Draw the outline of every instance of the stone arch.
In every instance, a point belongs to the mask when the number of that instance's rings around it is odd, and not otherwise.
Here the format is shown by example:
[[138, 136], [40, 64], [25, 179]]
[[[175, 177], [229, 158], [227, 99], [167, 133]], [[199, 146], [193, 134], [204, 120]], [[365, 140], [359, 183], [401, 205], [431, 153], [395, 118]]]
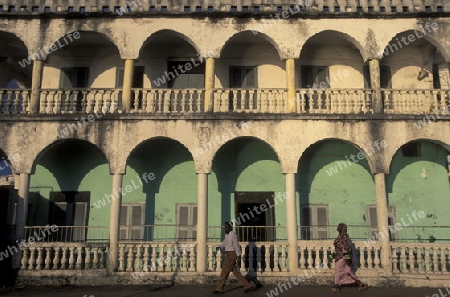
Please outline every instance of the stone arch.
[[450, 51], [447, 50], [444, 45], [440, 44], [442, 43], [432, 35], [430, 35], [423, 31], [423, 28], [419, 30], [415, 29], [406, 30], [399, 32], [398, 32], [394, 35], [392, 37], [382, 49], [382, 52], [378, 53], [379, 57], [379, 58], [383, 58], [385, 56], [384, 53], [386, 49], [393, 41], [397, 43], [397, 38], [403, 35], [408, 35], [408, 37], [411, 33], [414, 37], [415, 41], [417, 41], [418, 37], [419, 36], [430, 43], [441, 52], [447, 62], [449, 62], [450, 60]]
[[426, 138], [417, 138], [415, 139], [411, 139], [403, 143], [399, 143], [392, 149], [390, 151], [386, 156], [386, 160], [388, 167], [389, 173], [391, 168], [394, 156], [403, 146], [414, 142], [430, 142], [438, 145], [442, 147], [447, 150], [450, 155], [450, 144], [448, 144], [441, 140]]
[[256, 31], [245, 30], [245, 31], [235, 33], [226, 40], [220, 48], [220, 54], [221, 56], [224, 50], [229, 44], [233, 42], [233, 39], [242, 35], [259, 36], [258, 38], [263, 38], [263, 39], [271, 44], [277, 52], [280, 59], [281, 60], [283, 56], [279, 46], [274, 40], [272, 37], [264, 33]]
[[369, 167], [371, 171], [370, 174], [375, 174], [377, 169], [376, 161], [378, 161], [374, 158], [372, 158], [365, 153], [364, 147], [350, 140], [345, 139], [341, 138], [329, 137], [328, 138], [324, 138], [316, 141], [312, 143], [303, 151], [301, 153], [297, 160], [297, 164], [300, 161], [305, 152], [309, 150], [315, 146], [323, 142], [330, 141], [341, 141], [352, 146], [365, 155], [365, 159], [367, 159]]
[[273, 145], [268, 141], [261, 138], [257, 136], [251, 136], [241, 135], [241, 136], [231, 139], [230, 139], [224, 143], [221, 144], [216, 150], [212, 152], [212, 156], [211, 160], [214, 161], [214, 160], [221, 149], [228, 144], [236, 140], [246, 138], [256, 140], [261, 142], [272, 150], [276, 156], [279, 163], [282, 165], [282, 158], [281, 158], [279, 153]]
[[300, 57], [301, 59], [301, 54], [307, 44], [322, 36], [328, 37], [326, 36], [328, 35], [334, 37], [338, 37], [343, 39], [347, 41], [353, 45], [360, 53], [363, 61], [366, 62], [369, 57], [369, 56], [365, 49], [359, 41], [354, 37], [348, 33], [334, 30], [323, 30], [319, 32], [318, 32], [311, 36], [305, 41], [301, 47], [300, 52]]
[[181, 140], [170, 137], [164, 136], [155, 136], [143, 140], [139, 140], [139, 142], [132, 145], [125, 151], [123, 153], [124, 158], [123, 159], [120, 165], [119, 163], [117, 169], [121, 168], [120, 172], [126, 172], [126, 169], [127, 163], [131, 155], [143, 145], [144, 145], [149, 142], [157, 140], [169, 140], [177, 143], [181, 145], [187, 150], [194, 161], [195, 162], [197, 161], [196, 160], [193, 155], [191, 149], [184, 143]]
[[191, 46], [194, 48], [197, 53], [201, 53], [199, 48], [191, 38], [182, 33], [169, 29], [163, 29], [158, 31], [154, 32], [148, 37], [146, 39], [142, 44], [139, 49], [139, 56], [143, 55], [142, 54], [143, 49], [145, 49], [152, 41], [152, 39], [162, 35], [167, 35], [170, 37], [174, 37], [179, 38], [186, 42]]
[[[120, 48], [116, 42], [116, 40], [107, 34], [102, 32], [97, 31], [83, 30], [72, 30], [74, 31], [65, 32], [63, 35], [59, 36], [52, 41], [50, 49], [54, 46], [58, 46], [61, 48], [63, 47], [59, 45], [61, 42], [58, 44], [59, 41], [64, 40], [64, 44], [61, 44], [65, 46], [70, 46], [74, 41], [79, 40], [87, 40], [83, 35], [88, 35], [92, 42], [100, 42], [96, 37], [100, 37], [101, 39], [100, 41], [107, 41], [110, 45], [114, 46], [120, 58], [121, 54], [122, 54]], [[68, 36], [72, 36], [72, 41]], [[47, 53], [44, 58], [47, 59]], [[75, 37], [79, 35], [77, 34], [81, 35], [77, 38]], [[64, 45], [66, 42], [67, 40], [67, 45]]]
[[29, 164], [25, 164], [28, 165], [31, 171], [29, 172], [33, 173], [35, 172], [37, 161], [41, 157], [43, 156], [54, 148], [62, 143], [71, 142], [79, 142], [86, 143], [90, 146], [92, 146], [96, 148], [104, 157], [110, 166], [110, 159], [106, 153], [99, 147], [94, 143], [88, 140], [75, 138], [66, 138], [68, 139], [52, 141], [54, 142], [48, 144], [42, 149], [38, 151], [35, 155], [31, 155], [29, 159], [28, 160]]

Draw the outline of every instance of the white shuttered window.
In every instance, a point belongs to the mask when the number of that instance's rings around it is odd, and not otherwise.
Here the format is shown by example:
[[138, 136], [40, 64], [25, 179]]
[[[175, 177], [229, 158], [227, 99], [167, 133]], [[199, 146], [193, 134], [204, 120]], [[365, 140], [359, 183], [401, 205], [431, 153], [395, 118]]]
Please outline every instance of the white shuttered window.
[[329, 239], [328, 224], [328, 205], [322, 204], [310, 204], [301, 206], [301, 214], [302, 232], [301, 230], [302, 239], [307, 240], [316, 240]]
[[177, 240], [184, 240], [188, 241], [192, 240], [196, 240], [197, 233], [196, 229], [197, 221], [197, 204], [177, 204]]
[[143, 240], [144, 232], [145, 204], [141, 203], [125, 203], [121, 205], [120, 220], [120, 240]]
[[[378, 227], [377, 212], [376, 205], [372, 204], [368, 204], [367, 206], [368, 212], [369, 232], [369, 236], [375, 238], [376, 240], [378, 232]], [[391, 205], [389, 206], [388, 207], [388, 227], [392, 227], [392, 229], [393, 229], [396, 223], [396, 207], [392, 205]], [[390, 241], [396, 241], [397, 239], [397, 235], [395, 232], [393, 233], [389, 231]]]

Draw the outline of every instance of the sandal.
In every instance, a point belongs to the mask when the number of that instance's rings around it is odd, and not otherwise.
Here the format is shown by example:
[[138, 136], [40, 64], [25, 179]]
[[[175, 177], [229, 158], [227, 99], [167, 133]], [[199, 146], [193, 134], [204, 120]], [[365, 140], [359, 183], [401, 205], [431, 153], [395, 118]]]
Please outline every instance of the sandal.
[[331, 288], [332, 292], [339, 292], [341, 289], [342, 288], [338, 285], [334, 285], [334, 286], [332, 289]]
[[363, 283], [358, 287], [358, 291], [360, 291], [367, 290], [368, 289], [368, 285]]

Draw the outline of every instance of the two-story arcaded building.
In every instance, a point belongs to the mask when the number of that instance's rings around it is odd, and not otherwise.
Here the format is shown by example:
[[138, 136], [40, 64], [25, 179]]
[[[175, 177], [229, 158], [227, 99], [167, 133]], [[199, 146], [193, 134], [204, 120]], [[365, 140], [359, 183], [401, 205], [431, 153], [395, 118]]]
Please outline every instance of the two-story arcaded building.
[[17, 269], [21, 283], [146, 283], [154, 281], [207, 282], [219, 275], [222, 256], [215, 248], [223, 236], [222, 222], [234, 221], [244, 253], [243, 267], [268, 282], [285, 279], [322, 264], [329, 268], [310, 281], [318, 283], [332, 282], [334, 263], [329, 258], [338, 223], [345, 222], [358, 249], [357, 274], [373, 285], [398, 284], [441, 287], [450, 274], [450, 187], [449, 183], [450, 117], [450, 3], [444, 0], [405, 0], [199, 1], [136, 0], [0, 1], [0, 148], [2, 152], [0, 188], [1, 265]]

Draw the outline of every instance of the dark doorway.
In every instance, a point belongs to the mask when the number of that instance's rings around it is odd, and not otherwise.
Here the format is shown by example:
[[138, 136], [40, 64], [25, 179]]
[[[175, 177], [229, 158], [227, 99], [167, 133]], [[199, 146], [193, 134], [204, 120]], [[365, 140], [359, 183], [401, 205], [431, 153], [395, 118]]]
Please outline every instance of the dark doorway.
[[257, 242], [273, 241], [275, 238], [275, 225], [274, 192], [235, 192], [235, 203], [237, 230], [239, 241], [244, 242], [259, 241]]
[[13, 192], [14, 190], [12, 186], [0, 186], [0, 252], [2, 253], [0, 263], [0, 287], [11, 286], [14, 284], [14, 278], [15, 274], [12, 268], [12, 260], [13, 256], [11, 252], [13, 246], [17, 246], [15, 242], [15, 226], [10, 223], [15, 214], [8, 214], [8, 210], [11, 209], [10, 204], [12, 203], [11, 199], [13, 199]]
[[[51, 192], [50, 196], [49, 211], [49, 226], [54, 224], [61, 227], [57, 231], [52, 233], [50, 237], [51, 237], [53, 241], [72, 242], [81, 242], [86, 240], [87, 228], [84, 227], [88, 225], [89, 214], [90, 192], [65, 191], [61, 192]], [[65, 225], [68, 228], [64, 228]]]

